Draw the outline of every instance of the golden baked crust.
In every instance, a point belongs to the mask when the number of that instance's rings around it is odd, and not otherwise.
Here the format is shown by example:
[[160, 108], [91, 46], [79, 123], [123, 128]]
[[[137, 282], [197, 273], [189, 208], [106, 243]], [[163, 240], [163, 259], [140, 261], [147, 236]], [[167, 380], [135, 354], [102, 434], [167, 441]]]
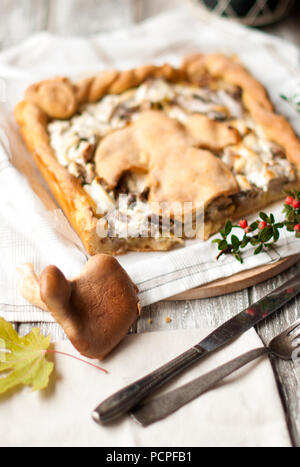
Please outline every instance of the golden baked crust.
[[[196, 148], [197, 138], [192, 138], [185, 130], [184, 125], [170, 118], [162, 112], [152, 110], [143, 113], [135, 124], [107, 135], [99, 145], [95, 157], [96, 167], [98, 175], [108, 183], [110, 188], [115, 188], [123, 173], [135, 170], [147, 171], [148, 175], [146, 184], [150, 191], [148, 200], [153, 203], [164, 203], [167, 199], [170, 204], [178, 202], [181, 206], [184, 202], [193, 203], [195, 209], [206, 206], [216, 197], [236, 193], [239, 189], [236, 181], [231, 171], [221, 160], [208, 151]], [[211, 122], [212, 125], [220, 125], [220, 122]], [[176, 218], [176, 212], [170, 213]]]
[[[182, 241], [174, 237], [166, 238], [120, 238], [100, 237], [96, 230], [99, 218], [96, 214], [96, 205], [83, 188], [82, 184], [59, 163], [49, 140], [48, 125], [52, 119], [68, 119], [75, 115], [83, 104], [95, 103], [108, 94], [118, 94], [138, 86], [149, 78], [160, 78], [173, 83], [186, 82], [196, 86], [201, 86], [211, 79], [220, 80], [238, 87], [242, 92], [242, 103], [252, 117], [263, 129], [268, 138], [284, 148], [288, 159], [300, 170], [300, 142], [290, 125], [284, 117], [275, 114], [265, 88], [234, 58], [229, 58], [220, 54], [204, 55], [197, 54], [186, 59], [178, 70], [169, 65], [159, 66], [151, 65], [125, 71], [108, 71], [74, 84], [66, 78], [56, 78], [32, 85], [26, 92], [24, 101], [18, 104], [15, 110], [16, 119], [20, 126], [23, 137], [42, 174], [73, 227], [80, 237], [89, 255], [104, 252], [114, 254], [124, 253], [128, 250], [167, 250]], [[228, 122], [213, 121], [204, 115], [193, 115], [182, 125], [159, 112], [151, 111], [143, 113], [135, 124], [107, 135], [99, 145], [96, 154], [97, 171], [112, 187], [116, 186], [122, 174], [133, 167], [140, 170], [147, 170], [151, 166], [149, 174], [151, 187], [150, 197], [152, 201], [200, 201], [206, 206], [218, 197], [238, 193], [239, 189], [236, 179], [222, 161], [210, 152], [239, 142], [239, 132]], [[205, 228], [206, 237], [215, 232], [222, 221], [214, 222], [210, 219]], [[178, 151], [185, 154], [186, 161], [184, 177], [180, 172]], [[163, 145], [168, 148], [168, 159], [162, 156]], [[279, 197], [269, 195], [268, 201]], [[160, 140], [155, 136], [159, 130]], [[182, 183], [186, 177], [189, 183]], [[253, 203], [253, 211], [258, 204]]]

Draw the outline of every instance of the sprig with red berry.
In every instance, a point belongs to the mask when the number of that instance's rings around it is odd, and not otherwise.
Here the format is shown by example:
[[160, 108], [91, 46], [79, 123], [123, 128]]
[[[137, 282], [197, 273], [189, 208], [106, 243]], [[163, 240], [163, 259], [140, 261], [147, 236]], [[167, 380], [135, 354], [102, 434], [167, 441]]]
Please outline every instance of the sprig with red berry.
[[[239, 262], [243, 263], [242, 250], [249, 244], [255, 247], [254, 254], [256, 255], [267, 249], [272, 247], [278, 240], [280, 236], [280, 230], [285, 228], [289, 231], [294, 231], [297, 238], [300, 238], [300, 192], [287, 192], [287, 196], [285, 200], [283, 212], [285, 215], [285, 220], [281, 222], [276, 222], [274, 215], [272, 213], [268, 215], [264, 212], [260, 212], [259, 218], [249, 225], [246, 219], [241, 219], [237, 225], [233, 225], [231, 221], [227, 221], [225, 228], [220, 230], [221, 237], [212, 241], [218, 245], [219, 252], [217, 259], [226, 254], [232, 254]], [[243, 236], [238, 236], [233, 233], [234, 229], [243, 229]]]
[[288, 231], [295, 231], [297, 238], [300, 238], [300, 192], [295, 193], [291, 192], [287, 192], [288, 196], [285, 200], [283, 212], [285, 215], [285, 225]]

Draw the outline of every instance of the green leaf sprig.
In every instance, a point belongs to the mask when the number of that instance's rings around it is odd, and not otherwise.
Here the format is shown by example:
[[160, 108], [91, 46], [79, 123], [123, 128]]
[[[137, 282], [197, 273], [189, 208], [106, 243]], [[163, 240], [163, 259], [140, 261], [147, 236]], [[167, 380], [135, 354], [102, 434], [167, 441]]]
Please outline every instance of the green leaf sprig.
[[288, 103], [291, 107], [299, 113], [300, 113], [300, 96], [297, 92], [289, 97], [283, 94], [280, 95], [281, 99], [282, 99]]
[[[213, 242], [217, 244], [219, 252], [217, 259], [226, 254], [231, 254], [241, 263], [243, 263], [242, 250], [249, 244], [256, 248], [254, 250], [254, 256], [272, 247], [280, 239], [280, 231], [285, 228], [289, 231], [295, 232], [296, 238], [300, 238], [300, 192], [286, 192], [287, 196], [285, 200], [283, 212], [285, 215], [285, 219], [282, 223], [276, 221], [274, 214], [267, 214], [264, 212], [259, 212], [259, 218], [249, 225], [247, 220], [242, 218], [236, 226], [229, 219], [224, 228], [219, 231], [221, 238], [214, 239]], [[244, 234], [241, 238], [233, 233], [235, 229], [243, 230]]]

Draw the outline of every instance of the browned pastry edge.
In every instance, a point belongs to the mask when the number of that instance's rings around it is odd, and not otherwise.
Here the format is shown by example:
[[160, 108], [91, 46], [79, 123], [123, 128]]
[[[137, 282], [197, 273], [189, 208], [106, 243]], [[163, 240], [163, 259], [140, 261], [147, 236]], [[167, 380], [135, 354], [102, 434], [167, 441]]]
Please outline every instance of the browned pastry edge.
[[[94, 77], [86, 78], [74, 85], [68, 78], [60, 77], [34, 84], [26, 91], [25, 100], [18, 104], [15, 110], [15, 117], [21, 128], [22, 135], [42, 174], [59, 204], [63, 209], [71, 224], [80, 237], [88, 253], [93, 255], [102, 252], [118, 254], [131, 250], [139, 251], [158, 250], [167, 250], [181, 240], [173, 238], [151, 239], [136, 239], [100, 238], [96, 231], [98, 219], [95, 215], [95, 205], [78, 181], [63, 167], [58, 162], [49, 141], [47, 126], [50, 119], [69, 119], [76, 113], [81, 104], [96, 102], [108, 93], [117, 94], [139, 85], [149, 77], [160, 77], [172, 82], [186, 81], [199, 86], [210, 76], [226, 81], [241, 88], [244, 105], [257, 123], [261, 125], [269, 138], [286, 149], [287, 158], [300, 169], [300, 142], [291, 126], [283, 116], [275, 114], [265, 88], [235, 59], [218, 54], [204, 55], [198, 54], [185, 58], [180, 69], [176, 69], [168, 65], [159, 66], [149, 65], [126, 71], [105, 71]], [[211, 228], [207, 235], [216, 229]]]

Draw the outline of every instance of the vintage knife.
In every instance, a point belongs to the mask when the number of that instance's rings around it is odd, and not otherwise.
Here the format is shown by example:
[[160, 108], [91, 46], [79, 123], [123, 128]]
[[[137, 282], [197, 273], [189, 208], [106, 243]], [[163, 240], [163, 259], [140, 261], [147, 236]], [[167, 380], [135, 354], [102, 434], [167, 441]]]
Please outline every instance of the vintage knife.
[[128, 412], [142, 400], [172, 378], [197, 361], [201, 359], [211, 352], [232, 341], [254, 326], [280, 308], [297, 295], [300, 291], [300, 271], [294, 278], [288, 281], [254, 304], [223, 324], [200, 342], [190, 349], [151, 373], [124, 388], [111, 396], [99, 405], [92, 414], [93, 419], [98, 423], [106, 424], [114, 420]]

